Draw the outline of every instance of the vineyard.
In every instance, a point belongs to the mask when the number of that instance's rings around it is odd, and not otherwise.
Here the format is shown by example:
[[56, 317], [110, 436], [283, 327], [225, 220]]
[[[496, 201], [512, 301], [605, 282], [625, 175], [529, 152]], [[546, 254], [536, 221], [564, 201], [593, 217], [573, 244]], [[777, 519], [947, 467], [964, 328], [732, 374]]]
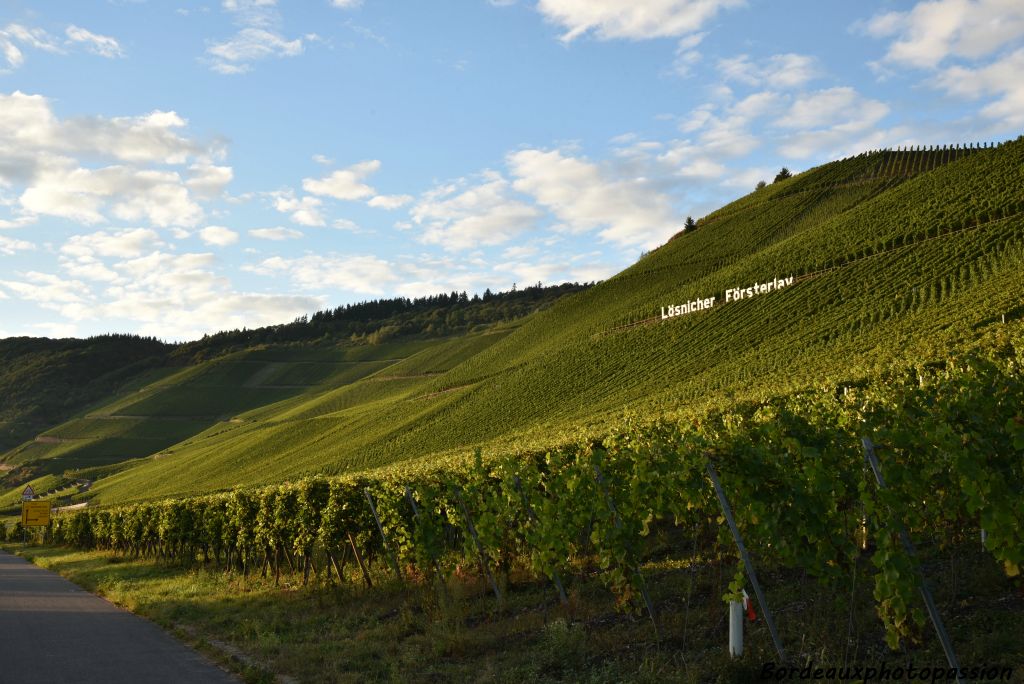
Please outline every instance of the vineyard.
[[[709, 414], [692, 423], [629, 424], [599, 440], [586, 440], [562, 448], [487, 460], [478, 455], [471, 467], [457, 470], [389, 469], [373, 476], [305, 479], [293, 484], [74, 513], [57, 519], [50, 532], [55, 542], [189, 564], [200, 560], [232, 572], [280, 576], [283, 565], [319, 583], [362, 581], [371, 584], [367, 565], [390, 567], [397, 580], [444, 587], [457, 569], [476, 568], [498, 598], [509, 589], [508, 572], [518, 564], [551, 581], [553, 593], [564, 597], [579, 567], [572, 559], [589, 558], [622, 607], [657, 614], [646, 600], [642, 563], [651, 531], [668, 526], [694, 531], [693, 549], [676, 549], [678, 557], [706, 555], [708, 545], [734, 549], [707, 474], [709, 462], [717, 468], [746, 545], [760, 566], [798, 568], [838, 591], [847, 587], [863, 555], [870, 557], [873, 595], [891, 647], [922, 638], [926, 623], [918, 595], [918, 560], [899, 545], [897, 530], [904, 525], [912, 535], [943, 547], [985, 533], [985, 549], [1009, 577], [1018, 577], [1024, 560], [1024, 413], [1024, 349], [1006, 342], [997, 358], [966, 356], [941, 367], [910, 368], [874, 382], [813, 392]], [[868, 435], [876, 444], [889, 489], [880, 490], [867, 473], [860, 438]], [[748, 580], [737, 557], [735, 577], [725, 598], [736, 599]]]
[[[275, 591], [300, 584], [320, 603], [393, 601], [398, 615], [410, 615], [410, 596], [425, 596], [454, 615], [469, 585], [483, 590], [491, 607], [469, 618], [428, 620], [426, 629], [461, 629], [505, 616], [561, 610], [571, 635], [581, 602], [596, 605], [595, 590], [660, 643], [685, 649], [695, 584], [713, 605], [697, 653], [720, 653], [722, 603], [754, 589], [764, 622], [780, 625], [776, 656], [810, 657], [798, 620], [803, 593], [822, 592], [820, 604], [848, 609], [847, 623], [818, 621], [818, 635], [848, 630], [828, 643], [833, 652], [866, 642], [872, 658], [891, 648], [906, 654], [934, 644], [941, 612], [963, 620], [984, 592], [992, 599], [982, 624], [952, 626], [969, 656], [1024, 661], [1018, 640], [999, 641], [994, 624], [1024, 629], [1018, 598], [1024, 554], [1024, 303], [1024, 139], [996, 145], [870, 152], [805, 171], [739, 198], [603, 283], [574, 292], [522, 318], [446, 338], [407, 337], [367, 345], [331, 339], [241, 348], [182, 367], [141, 370], [132, 383], [3, 455], [1, 461], [49, 491], [88, 476], [92, 484], [72, 497], [89, 507], [58, 516], [46, 533], [54, 542], [107, 555], [119, 567], [161, 568], [187, 577], [224, 577], [228, 604], [257, 585]], [[787, 288], [662, 321], [659, 308], [776, 277], [794, 278]], [[864, 614], [875, 630], [859, 642], [855, 614]], [[15, 506], [22, 483], [1, 493], [0, 506]], [[938, 576], [935, 610], [919, 592]], [[759, 626], [760, 655], [772, 656], [767, 636]], [[878, 478], [865, 459], [869, 444], [878, 458]], [[726, 524], [728, 507], [736, 518], [736, 538]], [[977, 577], [962, 578], [967, 556]], [[623, 649], [637, 645], [635, 629]]]

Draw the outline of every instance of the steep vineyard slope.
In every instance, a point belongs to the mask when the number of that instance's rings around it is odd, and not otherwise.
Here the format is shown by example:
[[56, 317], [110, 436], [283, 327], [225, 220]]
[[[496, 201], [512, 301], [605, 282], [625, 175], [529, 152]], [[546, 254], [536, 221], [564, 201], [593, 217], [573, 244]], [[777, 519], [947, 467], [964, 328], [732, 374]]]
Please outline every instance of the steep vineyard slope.
[[[288, 401], [241, 416], [243, 422], [212, 430], [98, 484], [96, 494], [103, 501], [144, 498], [278, 480], [313, 472], [334, 473], [376, 467], [402, 460], [461, 457], [476, 445], [492, 452], [546, 446], [582, 431], [600, 432], [629, 412], [641, 417], [678, 416], [743, 398], [756, 398], [829, 382], [854, 381], [893, 363], [945, 358], [1021, 318], [1024, 263], [1024, 140], [995, 147], [865, 154], [811, 170], [748, 195], [714, 213], [618, 275], [589, 290], [562, 299], [493, 344], [447, 350], [361, 380], [302, 402]], [[715, 305], [698, 312], [662, 319], [662, 308], [715, 297]], [[727, 292], [771, 282], [772, 291], [735, 298]]]
[[[162, 367], [142, 376], [112, 401], [94, 407], [41, 433], [4, 455], [6, 487], [0, 487], [0, 501], [16, 501], [26, 481], [43, 493], [79, 478], [94, 479], [122, 469], [126, 462], [160, 452], [206, 431], [216, 432], [244, 420], [238, 416], [252, 411], [255, 415], [285, 413], [293, 406], [318, 405], [318, 398], [396, 365], [407, 369], [399, 372], [423, 379], [430, 374], [417, 372], [405, 359], [424, 351], [425, 367], [435, 366], [461, 345], [471, 349], [481, 349], [480, 340], [489, 343], [498, 338], [493, 335], [453, 340], [410, 340], [360, 347], [285, 347], [237, 352], [186, 368]], [[375, 385], [384, 388], [388, 383], [378, 381]]]
[[153, 370], [163, 365], [165, 355], [171, 347], [155, 340], [129, 336], [101, 336], [88, 339], [59, 339], [12, 338], [0, 340], [0, 454], [33, 436], [47, 427], [66, 420], [96, 402], [109, 399], [111, 395], [136, 383], [156, 379]]

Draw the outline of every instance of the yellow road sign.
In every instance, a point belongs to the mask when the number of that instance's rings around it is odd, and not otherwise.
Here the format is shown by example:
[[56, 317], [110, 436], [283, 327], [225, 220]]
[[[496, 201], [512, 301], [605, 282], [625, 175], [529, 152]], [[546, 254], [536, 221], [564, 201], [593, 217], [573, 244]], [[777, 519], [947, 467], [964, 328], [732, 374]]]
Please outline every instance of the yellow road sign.
[[44, 526], [48, 525], [50, 521], [51, 503], [48, 501], [30, 501], [22, 503], [22, 524], [27, 527], [32, 526]]

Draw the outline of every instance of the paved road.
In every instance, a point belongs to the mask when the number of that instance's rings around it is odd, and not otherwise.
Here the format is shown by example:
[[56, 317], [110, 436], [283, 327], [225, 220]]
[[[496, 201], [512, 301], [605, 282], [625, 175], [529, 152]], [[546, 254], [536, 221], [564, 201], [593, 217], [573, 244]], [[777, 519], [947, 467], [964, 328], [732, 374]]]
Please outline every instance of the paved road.
[[155, 625], [81, 589], [59, 576], [12, 555], [0, 552], [0, 684], [164, 684], [237, 684], [237, 680], [212, 664], [198, 653], [175, 640]]

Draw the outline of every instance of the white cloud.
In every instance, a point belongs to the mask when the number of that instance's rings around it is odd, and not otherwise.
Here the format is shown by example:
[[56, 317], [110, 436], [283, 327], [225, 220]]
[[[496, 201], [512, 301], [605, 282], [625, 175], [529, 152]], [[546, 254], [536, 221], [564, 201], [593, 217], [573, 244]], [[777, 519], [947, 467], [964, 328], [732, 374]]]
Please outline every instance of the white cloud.
[[20, 198], [21, 206], [29, 212], [62, 217], [88, 224], [98, 223], [106, 220], [101, 210], [108, 208], [115, 217], [128, 221], [145, 219], [158, 226], [165, 227], [175, 225], [188, 226], [195, 225], [202, 217], [203, 211], [189, 196], [177, 173], [170, 171], [138, 170], [124, 166], [110, 166], [97, 169], [75, 168], [72, 164], [65, 163], [42, 169]]
[[592, 162], [565, 155], [560, 151], [524, 150], [508, 155], [509, 168], [516, 179], [513, 185], [516, 190], [529, 194], [555, 214], [570, 231], [579, 233], [599, 230], [600, 238], [623, 245], [642, 246], [656, 246], [678, 230], [679, 221], [668, 196], [656, 190], [647, 178], [618, 178]]
[[817, 58], [809, 55], [788, 53], [774, 55], [753, 62], [749, 55], [743, 54], [732, 58], [722, 59], [718, 61], [718, 70], [726, 80], [731, 80], [758, 87], [766, 87], [776, 89], [788, 89], [800, 87], [819, 76], [820, 72]]
[[333, 228], [354, 233], [358, 233], [369, 232], [363, 230], [358, 224], [348, 219], [341, 218], [339, 219], [335, 219], [331, 224]]
[[123, 56], [123, 52], [117, 40], [111, 37], [93, 33], [83, 28], [73, 25], [69, 25], [65, 31], [67, 38], [73, 43], [83, 43], [88, 51], [107, 58], [115, 58]]
[[866, 98], [850, 87], [838, 87], [801, 95], [796, 98], [788, 111], [774, 122], [777, 127], [796, 130], [782, 139], [778, 150], [785, 156], [798, 159], [804, 159], [817, 156], [835, 158], [859, 152], [874, 146], [868, 142], [879, 139], [878, 124], [888, 115], [890, 108], [883, 102]]
[[538, 254], [540, 250], [535, 244], [527, 244], [508, 247], [502, 251], [502, 258], [510, 260], [532, 257]]
[[958, 66], [951, 67], [942, 71], [934, 80], [934, 84], [951, 95], [972, 100], [990, 96], [999, 98], [982, 108], [981, 114], [998, 122], [1000, 126], [1019, 129], [1024, 125], [1024, 49], [1024, 47], [984, 67], [975, 69]]
[[279, 212], [289, 214], [293, 221], [301, 225], [317, 227], [325, 225], [326, 221], [321, 209], [322, 201], [315, 197], [308, 197], [297, 198], [291, 189], [272, 193], [274, 208]]
[[271, 57], [295, 57], [304, 51], [303, 38], [288, 40], [276, 33], [262, 28], [249, 27], [241, 29], [232, 39], [211, 45], [206, 49], [211, 58], [211, 69], [219, 73], [228, 75], [245, 73], [251, 70], [251, 63]]
[[261, 239], [276, 241], [281, 241], [291, 239], [297, 239], [303, 237], [303, 233], [300, 231], [283, 227], [268, 228], [254, 229], [248, 231], [249, 235]]
[[226, 227], [220, 226], [207, 226], [199, 231], [199, 235], [202, 241], [208, 245], [221, 246], [228, 246], [237, 242], [239, 237], [238, 233]]
[[[202, 210], [189, 195], [189, 189], [176, 171], [139, 168], [141, 164], [185, 164], [192, 158], [207, 158], [220, 152], [205, 147], [179, 133], [188, 123], [173, 111], [154, 111], [142, 116], [120, 117], [82, 117], [60, 120], [53, 113], [46, 97], [15, 92], [9, 95], [0, 93], [0, 184], [22, 187], [19, 201], [23, 210], [30, 213], [63, 217], [85, 223], [101, 223], [108, 213], [125, 220], [147, 219], [160, 226], [193, 225], [202, 217]], [[95, 159], [112, 158], [125, 164], [88, 168], [81, 166], [76, 157]], [[215, 179], [193, 177], [197, 191], [212, 187]], [[205, 164], [207, 171], [226, 169]]]
[[415, 199], [410, 195], [376, 195], [367, 202], [368, 206], [388, 210], [393, 210], [406, 205]]
[[778, 120], [777, 124], [786, 128], [806, 129], [827, 126], [852, 131], [859, 131], [873, 125], [889, 113], [889, 107], [880, 101], [865, 98], [851, 87], [836, 87], [807, 94], [803, 94], [795, 99], [787, 114]]
[[0, 280], [0, 284], [24, 300], [34, 302], [51, 308], [55, 305], [78, 303], [83, 301], [83, 293], [88, 292], [87, 286], [79, 281], [68, 281], [51, 274], [31, 271], [26, 273], [20, 274], [21, 280]]
[[0, 254], [5, 255], [12, 255], [19, 251], [34, 250], [35, 246], [33, 243], [23, 240], [7, 237], [0, 234]]
[[121, 281], [122, 278], [99, 259], [89, 256], [68, 257], [62, 255], [59, 259], [60, 267], [72, 277], [91, 281], [111, 283]]
[[[0, 30], [0, 54], [7, 63], [8, 70], [16, 69], [23, 65], [26, 58], [22, 48], [36, 49], [55, 54], [67, 54], [57, 40], [43, 29], [28, 27], [12, 22]], [[89, 52], [108, 58], [123, 57], [123, 51], [117, 40], [111, 37], [93, 33], [86, 29], [70, 24], [65, 30], [66, 39], [63, 45], [72, 47], [80, 46]]]
[[331, 0], [332, 6], [342, 9], [353, 9], [358, 7], [362, 4], [362, 0]]
[[425, 194], [410, 210], [414, 223], [424, 228], [420, 238], [424, 243], [438, 244], [449, 250], [471, 249], [482, 245], [495, 245], [508, 241], [534, 229], [542, 213], [534, 207], [511, 196], [511, 184], [498, 173], [488, 171], [483, 174], [483, 183], [467, 187], [465, 181], [436, 188]]
[[223, 9], [232, 15], [237, 23], [244, 26], [268, 26], [280, 22], [278, 13], [274, 10], [277, 0], [223, 0], [222, 5]]
[[319, 164], [324, 165], [330, 165], [334, 163], [334, 161], [326, 156], [322, 154], [315, 154], [312, 156], [312, 160]]
[[873, 37], [894, 37], [884, 58], [887, 62], [923, 68], [935, 67], [949, 57], [977, 59], [990, 54], [1024, 35], [1024, 4], [1016, 0], [928, 0], [917, 3], [910, 11], [881, 13], [864, 22], [856, 23], [855, 28]]
[[701, 32], [686, 36], [680, 39], [677, 45], [675, 56], [673, 63], [673, 70], [676, 75], [682, 77], [690, 76], [693, 67], [701, 61], [702, 57], [701, 53], [695, 49], [703, 40], [707, 33]]
[[73, 257], [107, 257], [130, 258], [141, 256], [145, 251], [163, 246], [156, 232], [150, 229], [136, 228], [111, 233], [104, 231], [98, 231], [90, 234], [72, 235], [59, 250], [62, 254]]
[[12, 23], [0, 30], [0, 51], [10, 70], [19, 68], [24, 62], [24, 54], [18, 45], [55, 53], [60, 53], [61, 49], [50, 35], [43, 29], [26, 27], [20, 24]]
[[560, 39], [567, 42], [589, 32], [602, 39], [645, 39], [663, 37], [676, 37], [696, 32], [722, 9], [743, 5], [745, 0], [634, 0], [627, 2], [620, 0], [540, 0], [536, 8], [549, 21], [566, 29]]
[[213, 254], [205, 253], [170, 254], [162, 252], [154, 252], [145, 256], [116, 263], [111, 266], [125, 279], [106, 288], [95, 305], [95, 315], [110, 318], [123, 318], [139, 323], [138, 332], [179, 339], [195, 338], [206, 332], [287, 322], [299, 315], [322, 307], [325, 303], [320, 298], [297, 295], [266, 295], [234, 291], [229, 280], [209, 270], [216, 260]]
[[75, 337], [78, 329], [77, 325], [72, 323], [63, 323], [50, 322], [46, 323], [39, 323], [31, 324], [31, 329], [42, 331], [45, 337], [50, 337], [54, 339], [61, 339]]
[[770, 182], [779, 169], [760, 166], [749, 168], [733, 174], [722, 182], [723, 187], [738, 188], [748, 192], [755, 189], [756, 185], [760, 181]]
[[307, 290], [322, 291], [326, 288], [335, 288], [365, 295], [382, 296], [399, 282], [394, 265], [376, 256], [335, 256], [307, 255], [302, 257], [291, 259], [271, 257], [255, 265], [244, 266], [243, 270], [262, 275], [286, 275], [298, 286]]
[[353, 165], [345, 169], [337, 170], [326, 177], [321, 179], [306, 178], [302, 181], [303, 189], [314, 195], [327, 196], [342, 200], [358, 200], [375, 195], [374, 188], [362, 182], [365, 178], [379, 170], [382, 163], [378, 160], [368, 160]]
[[[210, 153], [197, 142], [179, 135], [176, 131], [187, 126], [187, 121], [175, 113], [157, 110], [142, 116], [108, 118], [102, 117], [82, 117], [59, 120], [54, 116], [47, 98], [16, 91], [9, 95], [0, 93], [0, 149], [15, 153], [36, 155], [40, 152], [93, 155], [131, 162], [153, 162], [169, 164], [182, 164], [190, 157]], [[0, 164], [0, 179], [6, 167]]]
[[[69, 241], [70, 249], [61, 252], [61, 266], [72, 278], [37, 272], [20, 273], [10, 279], [0, 280], [0, 286], [10, 295], [59, 313], [66, 321], [109, 320], [129, 321], [137, 333], [173, 339], [193, 339], [215, 331], [289, 322], [297, 316], [325, 307], [325, 299], [304, 295], [247, 293], [234, 290], [229, 280], [209, 270], [217, 259], [210, 253], [171, 254], [159, 251], [137, 254], [146, 240], [141, 241], [139, 249], [128, 249], [125, 234], [81, 236], [78, 241]], [[106, 264], [97, 257], [101, 252], [113, 255], [139, 254]]]
[[229, 166], [219, 166], [206, 163], [192, 164], [189, 168], [189, 177], [186, 184], [196, 195], [205, 198], [212, 198], [221, 194], [233, 178], [233, 169]]
[[726, 173], [727, 169], [720, 161], [716, 160], [714, 154], [709, 154], [709, 150], [704, 146], [685, 140], [681, 141], [673, 141], [666, 151], [658, 156], [658, 161], [671, 169], [670, 173], [689, 179], [714, 179], [720, 177]]
[[20, 228], [37, 222], [38, 217], [31, 215], [26, 215], [11, 219], [0, 219], [0, 229], [11, 229]]

